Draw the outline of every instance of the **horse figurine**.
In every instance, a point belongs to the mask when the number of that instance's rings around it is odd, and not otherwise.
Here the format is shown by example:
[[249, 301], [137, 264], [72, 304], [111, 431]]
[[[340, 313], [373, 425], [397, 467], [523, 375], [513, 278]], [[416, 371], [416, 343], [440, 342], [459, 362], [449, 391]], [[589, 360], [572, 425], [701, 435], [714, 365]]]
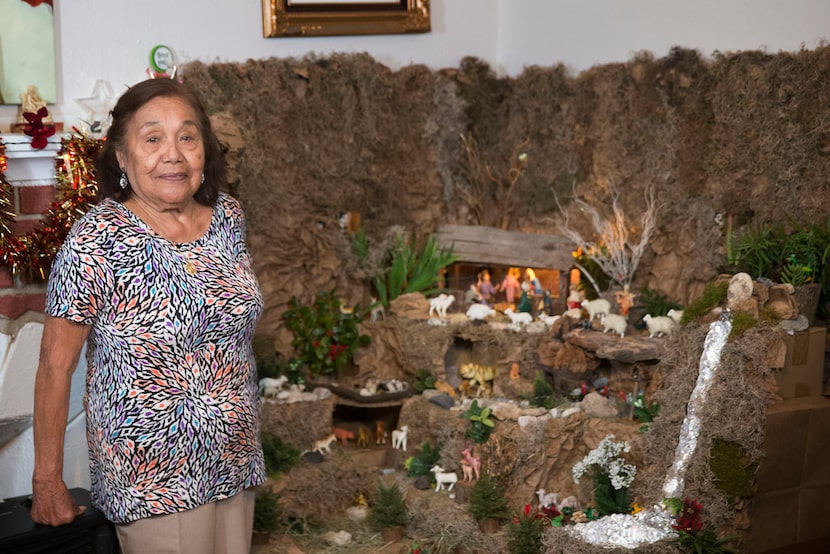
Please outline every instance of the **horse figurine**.
[[465, 482], [472, 482], [474, 477], [477, 481], [480, 476], [480, 464], [481, 466], [480, 458], [472, 455], [473, 446], [471, 445], [462, 451], [462, 458], [461, 463]]
[[336, 441], [336, 437], [334, 432], [323, 439], [315, 441], [312, 450], [320, 453], [321, 454], [331, 454], [331, 445]]
[[376, 445], [386, 444], [387, 434], [385, 428], [385, 424], [383, 420], [377, 420], [375, 428], [375, 435]]

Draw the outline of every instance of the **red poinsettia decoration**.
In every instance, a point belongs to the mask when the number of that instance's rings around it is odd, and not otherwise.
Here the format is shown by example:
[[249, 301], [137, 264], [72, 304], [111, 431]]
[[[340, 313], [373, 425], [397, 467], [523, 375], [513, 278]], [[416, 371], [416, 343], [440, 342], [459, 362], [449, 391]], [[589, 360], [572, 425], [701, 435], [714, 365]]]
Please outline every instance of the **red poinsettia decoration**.
[[45, 126], [42, 120], [48, 116], [48, 111], [46, 107], [41, 107], [36, 113], [28, 112], [24, 112], [23, 115], [27, 122], [24, 128], [24, 134], [33, 137], [31, 144], [32, 148], [37, 149], [42, 149], [47, 146], [49, 137], [55, 134], [55, 126]]
[[685, 498], [682, 511], [678, 515], [676, 521], [672, 526], [675, 530], [684, 531], [688, 533], [695, 533], [701, 530], [703, 525], [701, 516], [702, 506], [698, 501]]

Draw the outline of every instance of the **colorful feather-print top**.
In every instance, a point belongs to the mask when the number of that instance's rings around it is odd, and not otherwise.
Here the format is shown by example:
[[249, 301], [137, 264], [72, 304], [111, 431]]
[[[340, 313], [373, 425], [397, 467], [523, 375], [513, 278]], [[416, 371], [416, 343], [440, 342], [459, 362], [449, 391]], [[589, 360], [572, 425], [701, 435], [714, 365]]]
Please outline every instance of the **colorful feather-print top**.
[[265, 474], [259, 432], [259, 404], [251, 339], [264, 305], [246, 245], [244, 216], [236, 199], [222, 193], [214, 206], [209, 230], [195, 242], [175, 245], [155, 233], [121, 203], [110, 199], [100, 202], [76, 223], [55, 259], [47, 291], [47, 314], [91, 326], [87, 350], [86, 407], [93, 504], [115, 523], [124, 523], [158, 514], [178, 512], [232, 496], [243, 488], [263, 483]]

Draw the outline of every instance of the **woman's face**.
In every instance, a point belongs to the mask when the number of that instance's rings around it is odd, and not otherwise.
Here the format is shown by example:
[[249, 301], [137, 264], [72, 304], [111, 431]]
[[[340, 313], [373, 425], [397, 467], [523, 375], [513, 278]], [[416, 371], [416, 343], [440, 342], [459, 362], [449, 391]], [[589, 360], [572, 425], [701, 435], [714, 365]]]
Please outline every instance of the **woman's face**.
[[148, 102], [136, 112], [127, 126], [125, 150], [117, 152], [118, 163], [127, 175], [134, 194], [138, 199], [159, 209], [181, 206], [188, 204], [200, 186], [205, 160], [204, 144], [198, 124], [197, 114], [187, 103], [176, 97], [157, 97]]

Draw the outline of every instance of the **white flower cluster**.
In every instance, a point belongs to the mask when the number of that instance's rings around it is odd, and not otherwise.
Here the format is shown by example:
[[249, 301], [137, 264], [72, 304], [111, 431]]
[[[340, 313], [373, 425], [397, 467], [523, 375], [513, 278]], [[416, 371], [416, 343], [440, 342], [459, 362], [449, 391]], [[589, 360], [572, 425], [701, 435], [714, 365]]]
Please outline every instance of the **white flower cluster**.
[[578, 484], [582, 476], [593, 466], [609, 476], [613, 487], [617, 490], [630, 486], [636, 474], [636, 466], [626, 463], [619, 455], [623, 452], [630, 452], [630, 446], [629, 442], [614, 442], [615, 435], [607, 435], [600, 443], [597, 448], [593, 450], [581, 461], [575, 464], [572, 470], [574, 482]]

